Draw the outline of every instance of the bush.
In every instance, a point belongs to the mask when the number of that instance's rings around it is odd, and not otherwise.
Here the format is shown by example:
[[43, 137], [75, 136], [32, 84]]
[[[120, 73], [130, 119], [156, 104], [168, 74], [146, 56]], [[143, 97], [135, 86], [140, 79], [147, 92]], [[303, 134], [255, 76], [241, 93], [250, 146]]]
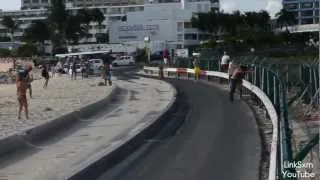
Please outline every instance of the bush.
[[36, 54], [37, 54], [37, 47], [35, 45], [31, 44], [26, 44], [24, 45], [19, 47], [16, 52], [16, 54], [15, 52], [16, 56], [23, 57], [30, 57]]
[[0, 49], [0, 57], [9, 57], [11, 54], [10, 50], [6, 49]]

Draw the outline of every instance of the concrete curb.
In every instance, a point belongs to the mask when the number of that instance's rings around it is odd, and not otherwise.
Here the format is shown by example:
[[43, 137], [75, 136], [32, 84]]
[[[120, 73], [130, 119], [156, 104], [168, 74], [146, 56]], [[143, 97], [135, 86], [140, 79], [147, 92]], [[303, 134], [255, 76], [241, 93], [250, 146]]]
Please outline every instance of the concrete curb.
[[120, 91], [120, 87], [114, 86], [111, 92], [108, 96], [101, 100], [97, 102], [91, 104], [80, 109], [62, 116], [53, 120], [47, 122], [35, 127], [26, 130], [23, 134], [19, 135], [20, 134], [13, 135], [0, 140], [0, 157], [17, 151], [23, 149], [29, 148], [27, 142], [38, 142], [46, 139], [50, 137], [64, 129], [66, 129], [77, 122], [82, 118], [87, 118], [96, 114], [101, 111], [100, 107], [108, 104], [112, 99]]
[[106, 170], [111, 168], [122, 160], [123, 160], [144, 144], [146, 139], [152, 138], [154, 136], [159, 132], [164, 125], [168, 123], [168, 120], [172, 112], [174, 112], [177, 107], [177, 99], [178, 93], [175, 87], [170, 84], [170, 85], [174, 92], [174, 94], [170, 102], [167, 107], [157, 114], [151, 118], [153, 119], [143, 124], [141, 128], [133, 133], [128, 133], [128, 135], [124, 137], [119, 140], [115, 140], [115, 145], [106, 150], [105, 153], [98, 155], [89, 162], [84, 162], [82, 167], [81, 165], [68, 175], [63, 178], [73, 180], [82, 180], [95, 179], [99, 177], [100, 174]]

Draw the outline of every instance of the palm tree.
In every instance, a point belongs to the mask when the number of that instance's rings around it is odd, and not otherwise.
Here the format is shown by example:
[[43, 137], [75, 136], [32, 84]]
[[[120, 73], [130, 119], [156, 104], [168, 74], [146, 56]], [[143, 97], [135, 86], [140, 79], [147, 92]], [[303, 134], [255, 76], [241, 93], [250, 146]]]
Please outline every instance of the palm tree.
[[66, 47], [64, 49], [66, 37], [66, 32], [68, 17], [69, 16], [65, 6], [65, 4], [63, 0], [51, 0], [50, 13], [48, 17], [49, 27], [51, 32], [53, 32], [52, 34], [51, 41], [52, 39], [54, 53], [61, 50], [62, 48], [65, 52]]
[[[95, 8], [96, 9], [92, 9], [90, 13], [91, 15], [92, 20], [93, 22], [97, 22], [98, 24], [99, 33], [101, 36], [101, 30], [102, 24], [105, 19], [105, 16], [104, 15], [99, 9]], [[98, 40], [100, 38], [97, 38], [97, 42]]]
[[284, 25], [285, 27], [287, 32], [289, 33], [288, 26], [293, 25], [297, 23], [297, 21], [296, 17], [293, 12], [288, 11], [285, 9], [281, 9], [276, 15], [277, 19], [277, 23], [280, 27], [281, 29]]
[[67, 27], [66, 32], [66, 36], [67, 40], [72, 41], [73, 44], [78, 44], [79, 40], [87, 35], [87, 29], [83, 26], [82, 25], [83, 22], [81, 18], [77, 15], [71, 15], [69, 18]]
[[[19, 23], [15, 22], [11, 16], [3, 16], [1, 23], [9, 32], [10, 34], [10, 38], [11, 42], [14, 42], [14, 33], [19, 27]], [[13, 68], [15, 71], [16, 67], [16, 61], [14, 58], [13, 63]]]
[[26, 30], [24, 36], [25, 40], [27, 41], [40, 43], [42, 53], [44, 53], [44, 45], [45, 41], [50, 39], [51, 33], [48, 26], [47, 22], [43, 20], [39, 20], [32, 22], [32, 23]]
[[7, 29], [10, 34], [10, 38], [13, 43], [14, 40], [14, 35], [15, 31], [19, 28], [19, 24], [13, 20], [14, 19], [10, 16], [4, 16], [2, 19], [2, 20], [1, 24]]
[[84, 36], [87, 38], [88, 38], [90, 26], [90, 22], [92, 21], [92, 17], [90, 11], [86, 9], [79, 9], [76, 16], [78, 17], [83, 30], [84, 30], [85, 34]]

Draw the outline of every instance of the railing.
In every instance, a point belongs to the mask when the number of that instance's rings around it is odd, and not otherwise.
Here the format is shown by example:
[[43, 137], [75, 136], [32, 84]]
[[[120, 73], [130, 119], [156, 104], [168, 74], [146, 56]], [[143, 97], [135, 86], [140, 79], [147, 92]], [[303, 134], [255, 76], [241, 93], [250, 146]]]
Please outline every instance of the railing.
[[[292, 162], [293, 160], [291, 140], [291, 132], [289, 127], [286, 94], [286, 87], [279, 75], [279, 73], [273, 71], [269, 68], [262, 67], [262, 66], [251, 61], [252, 65], [251, 70], [242, 85], [255, 96], [259, 98], [266, 110], [273, 125], [272, 142], [270, 146], [269, 175], [269, 180], [282, 179], [281, 174], [283, 171], [294, 172], [295, 170], [283, 166], [285, 161]], [[194, 74], [194, 70], [189, 68], [164, 68], [164, 75], [168, 77], [176, 77], [178, 78], [182, 76], [189, 78]], [[216, 71], [201, 71], [201, 76], [208, 80], [212, 78], [224, 79], [228, 79], [228, 74]], [[203, 69], [220, 68], [218, 61], [207, 61], [207, 63], [201, 63], [200, 59], [200, 65]], [[144, 72], [149, 75], [158, 76], [159, 70], [157, 67], [144, 67]], [[186, 66], [190, 67], [191, 63], [187, 63]], [[176, 66], [181, 66], [181, 64]]]

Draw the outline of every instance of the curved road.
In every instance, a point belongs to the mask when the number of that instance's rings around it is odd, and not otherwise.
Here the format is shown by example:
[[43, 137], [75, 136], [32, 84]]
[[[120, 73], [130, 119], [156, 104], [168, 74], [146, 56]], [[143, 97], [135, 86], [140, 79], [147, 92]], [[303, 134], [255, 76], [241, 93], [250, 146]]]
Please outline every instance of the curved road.
[[116, 167], [100, 176], [99, 180], [259, 180], [260, 150], [261, 152], [259, 133], [251, 110], [242, 102], [237, 100], [232, 103], [228, 102], [228, 96], [227, 92], [216, 87], [196, 82], [184, 80], [169, 80], [177, 89], [186, 96], [190, 104], [189, 111], [184, 123], [174, 136], [160, 140], [150, 140], [149, 147], [147, 145]]

